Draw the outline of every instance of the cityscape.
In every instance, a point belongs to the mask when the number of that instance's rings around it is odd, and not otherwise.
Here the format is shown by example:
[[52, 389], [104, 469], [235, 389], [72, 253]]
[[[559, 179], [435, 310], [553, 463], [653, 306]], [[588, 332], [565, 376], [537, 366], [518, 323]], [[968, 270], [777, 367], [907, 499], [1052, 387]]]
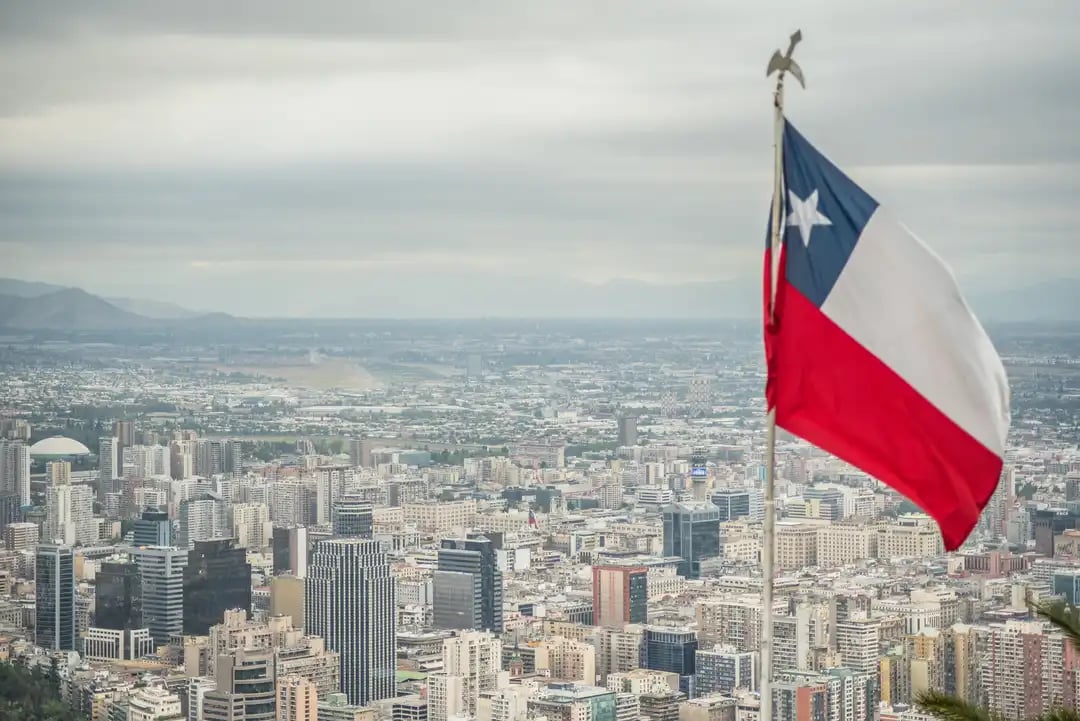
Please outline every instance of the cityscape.
[[1080, 189], [1080, 96], [1065, 73], [1079, 61], [1077, 0], [963, 3], [898, 0], [468, 0], [230, 0], [223, 2], [0, 0], [0, 721], [1080, 721], [1080, 262], [1073, 219]]
[[[760, 332], [755, 322], [549, 321], [387, 322], [267, 322], [226, 339], [212, 324], [177, 333], [166, 325], [134, 331], [7, 331], [0, 354], [0, 481], [4, 544], [0, 628], [7, 658], [55, 670], [62, 699], [87, 718], [419, 721], [569, 719], [592, 721], [754, 721], [760, 710], [761, 573], [765, 428]], [[1077, 703], [1080, 661], [1064, 636], [1034, 615], [1030, 604], [1057, 599], [1080, 603], [1080, 468], [1076, 334], [1010, 325], [990, 328], [1013, 388], [1013, 428], [1000, 485], [964, 547], [946, 554], [935, 522], [880, 482], [785, 433], [778, 439], [773, 714], [776, 719], [929, 719], [915, 702], [925, 690], [944, 690], [1014, 719]]]

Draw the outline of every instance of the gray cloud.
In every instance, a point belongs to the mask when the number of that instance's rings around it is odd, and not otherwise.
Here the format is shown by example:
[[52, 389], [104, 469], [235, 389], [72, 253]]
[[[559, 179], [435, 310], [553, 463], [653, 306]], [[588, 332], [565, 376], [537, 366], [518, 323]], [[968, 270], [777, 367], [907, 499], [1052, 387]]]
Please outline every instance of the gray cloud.
[[110, 294], [139, 294], [251, 314], [372, 314], [428, 314], [452, 306], [465, 315], [503, 310], [590, 313], [565, 297], [603, 306], [605, 295], [573, 288], [625, 278], [669, 285], [699, 282], [751, 289], [756, 281], [769, 188], [771, 127], [764, 59], [800, 23], [807, 38], [799, 53], [811, 87], [789, 93], [789, 114], [804, 132], [952, 262], [966, 285], [985, 288], [1077, 274], [1067, 215], [1080, 188], [1080, 100], [1065, 72], [1079, 59], [1069, 34], [1077, 15], [1072, 2], [954, 4], [883, 2], [589, 2], [273, 2], [189, 3], [101, 2], [0, 3], [0, 81], [7, 91], [0, 103], [0, 274], [75, 284]]

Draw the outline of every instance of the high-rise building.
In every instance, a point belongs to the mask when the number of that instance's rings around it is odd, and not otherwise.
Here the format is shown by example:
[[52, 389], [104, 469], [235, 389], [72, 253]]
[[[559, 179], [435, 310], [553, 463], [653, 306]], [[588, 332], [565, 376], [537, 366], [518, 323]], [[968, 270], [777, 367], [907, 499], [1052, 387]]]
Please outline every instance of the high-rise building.
[[272, 651], [265, 649], [241, 649], [217, 657], [215, 674], [216, 688], [205, 693], [203, 699], [203, 718], [207, 721], [275, 721], [277, 713], [277, 695], [275, 685], [275, 671]]
[[138, 566], [132, 561], [104, 561], [96, 572], [95, 581], [95, 627], [118, 630], [142, 627], [142, 592]]
[[740, 652], [729, 646], [718, 646], [711, 650], [698, 650], [695, 657], [696, 691], [699, 696], [719, 694], [731, 697], [736, 689], [743, 689], [752, 691], [756, 689], [756, 660], [754, 652]]
[[711, 495], [711, 503], [717, 507], [719, 514], [719, 518], [721, 522], [731, 521], [751, 517], [751, 489], [718, 489]]
[[29, 446], [22, 440], [12, 440], [0, 439], [0, 491], [7, 495], [17, 495], [22, 506], [27, 506], [31, 504], [30, 487], [30, 475], [32, 460], [30, 454]]
[[49, 485], [46, 494], [46, 522], [43, 534], [46, 541], [63, 543], [70, 546], [96, 543], [98, 535], [93, 513], [93, 492], [87, 485], [70, 485], [70, 474], [59, 473], [57, 477], [60, 482], [56, 485]]
[[663, 510], [663, 543], [665, 556], [677, 556], [683, 559], [679, 566], [678, 574], [687, 578], [699, 578], [701, 561], [719, 556], [719, 511], [712, 503], [684, 503], [666, 506]]
[[646, 568], [635, 566], [608, 566], [593, 566], [593, 624], [599, 626], [621, 626], [627, 623], [647, 623], [648, 613], [648, 581]]
[[837, 648], [844, 666], [858, 673], [873, 674], [879, 669], [880, 661], [879, 649], [880, 623], [877, 619], [856, 618], [837, 623], [834, 628]]
[[36, 523], [28, 522], [18, 522], [16, 523], [10, 523], [5, 529], [5, 548], [9, 551], [16, 551], [31, 550], [39, 542], [40, 528]]
[[105, 494], [116, 491], [116, 482], [121, 476], [121, 464], [120, 445], [118, 440], [114, 437], [104, 437], [99, 440], [98, 461], [99, 465], [98, 488], [98, 498], [104, 498]]
[[193, 547], [195, 542], [227, 537], [229, 533], [227, 519], [227, 505], [220, 495], [212, 493], [202, 493], [198, 497], [181, 501], [179, 507], [179, 547], [189, 549]]
[[371, 539], [373, 535], [373, 507], [371, 502], [358, 495], [347, 495], [332, 503], [332, 524], [334, 537], [343, 538], [362, 538]]
[[247, 563], [245, 549], [234, 546], [232, 539], [218, 539], [207, 541], [196, 541], [193, 549], [189, 553], [184, 573], [183, 628], [186, 635], [206, 635], [210, 627], [221, 622], [226, 610], [239, 609], [249, 613], [251, 608], [251, 566]]
[[497, 564], [496, 550], [492, 541], [483, 535], [473, 535], [464, 539], [444, 539], [438, 551], [437, 568], [433, 576], [433, 608], [434, 624], [437, 628], [485, 630], [500, 634], [503, 629], [502, 606], [503, 589], [502, 574]]
[[637, 445], [638, 439], [637, 418], [633, 416], [620, 416], [618, 419], [618, 444], [621, 446], [633, 446]]
[[172, 636], [182, 634], [184, 623], [184, 569], [187, 565], [188, 555], [187, 549], [159, 546], [134, 547], [129, 551], [138, 566], [142, 593], [142, 606], [143, 622], [157, 645], [167, 644]]
[[119, 445], [123, 447], [130, 447], [136, 445], [136, 432], [134, 420], [120, 420], [113, 423], [113, 437], [118, 439]]
[[1065, 705], [1066, 695], [1064, 685], [1066, 662], [1066, 642], [1060, 633], [1048, 633], [1042, 622], [1008, 621], [1004, 624], [992, 626], [989, 634], [987, 652], [982, 664], [981, 675], [990, 711], [1010, 719], [1032, 718]]
[[46, 468], [46, 474], [48, 485], [69, 485], [71, 482], [71, 466], [70, 462], [63, 460], [58, 460], [47, 463]]
[[173, 546], [175, 542], [172, 522], [166, 512], [154, 509], [146, 509], [141, 513], [141, 517], [133, 522], [133, 546]]
[[386, 556], [377, 541], [363, 539], [331, 539], [319, 542], [312, 557], [306, 581], [305, 626], [307, 632], [324, 637], [328, 648], [339, 653], [341, 660], [341, 686], [352, 704], [362, 705], [396, 696], [396, 585]]
[[277, 678], [277, 721], [318, 721], [318, 705], [317, 688], [313, 682], [301, 676], [291, 675]]
[[369, 439], [348, 439], [346, 450], [350, 460], [350, 464], [355, 467], [373, 467], [373, 458], [374, 442]]
[[261, 550], [270, 546], [272, 542], [273, 526], [270, 519], [269, 508], [265, 503], [240, 503], [232, 505], [233, 525], [233, 537], [237, 539], [237, 546], [251, 550]]
[[71, 546], [47, 543], [39, 545], [36, 554], [35, 580], [36, 596], [36, 613], [35, 640], [38, 645], [51, 650], [76, 650], [74, 557]]
[[502, 642], [496, 635], [485, 632], [468, 631], [443, 641], [443, 671], [439, 674], [429, 678], [434, 681], [429, 694], [429, 721], [446, 721], [451, 717], [464, 715], [475, 718], [480, 695], [497, 690], [500, 674], [507, 675], [501, 670]]
[[551, 721], [616, 721], [616, 694], [604, 688], [568, 683], [550, 683], [538, 694], [529, 698], [527, 704], [527, 717], [544, 716]]
[[645, 630], [644, 645], [644, 668], [678, 674], [680, 691], [690, 697], [695, 696], [694, 684], [696, 656], [698, 645], [696, 633], [692, 629], [657, 626], [647, 626]]

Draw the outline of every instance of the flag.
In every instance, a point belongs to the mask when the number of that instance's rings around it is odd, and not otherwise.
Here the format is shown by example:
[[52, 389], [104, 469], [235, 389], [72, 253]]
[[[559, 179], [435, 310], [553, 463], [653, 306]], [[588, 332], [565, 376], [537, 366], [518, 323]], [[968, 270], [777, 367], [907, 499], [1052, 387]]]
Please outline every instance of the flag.
[[765, 341], [768, 372], [767, 401], [777, 425], [857, 467], [902, 493], [938, 522], [946, 548], [953, 551], [964, 542], [999, 483], [1010, 416], [1007, 378], [999, 355], [962, 296], [953, 275], [940, 258], [803, 138], [792, 125], [785, 124], [782, 147], [783, 163], [782, 241], [776, 266], [775, 297], [771, 312], [773, 265], [771, 242], [765, 256]]

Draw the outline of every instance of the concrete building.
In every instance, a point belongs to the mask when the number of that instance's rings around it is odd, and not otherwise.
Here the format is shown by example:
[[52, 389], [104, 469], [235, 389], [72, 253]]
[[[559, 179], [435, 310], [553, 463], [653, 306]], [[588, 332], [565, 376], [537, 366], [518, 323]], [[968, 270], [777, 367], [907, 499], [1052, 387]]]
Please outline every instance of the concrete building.
[[300, 676], [277, 677], [276, 685], [277, 701], [277, 721], [318, 721], [318, 708], [319, 704], [316, 686], [309, 680]]

